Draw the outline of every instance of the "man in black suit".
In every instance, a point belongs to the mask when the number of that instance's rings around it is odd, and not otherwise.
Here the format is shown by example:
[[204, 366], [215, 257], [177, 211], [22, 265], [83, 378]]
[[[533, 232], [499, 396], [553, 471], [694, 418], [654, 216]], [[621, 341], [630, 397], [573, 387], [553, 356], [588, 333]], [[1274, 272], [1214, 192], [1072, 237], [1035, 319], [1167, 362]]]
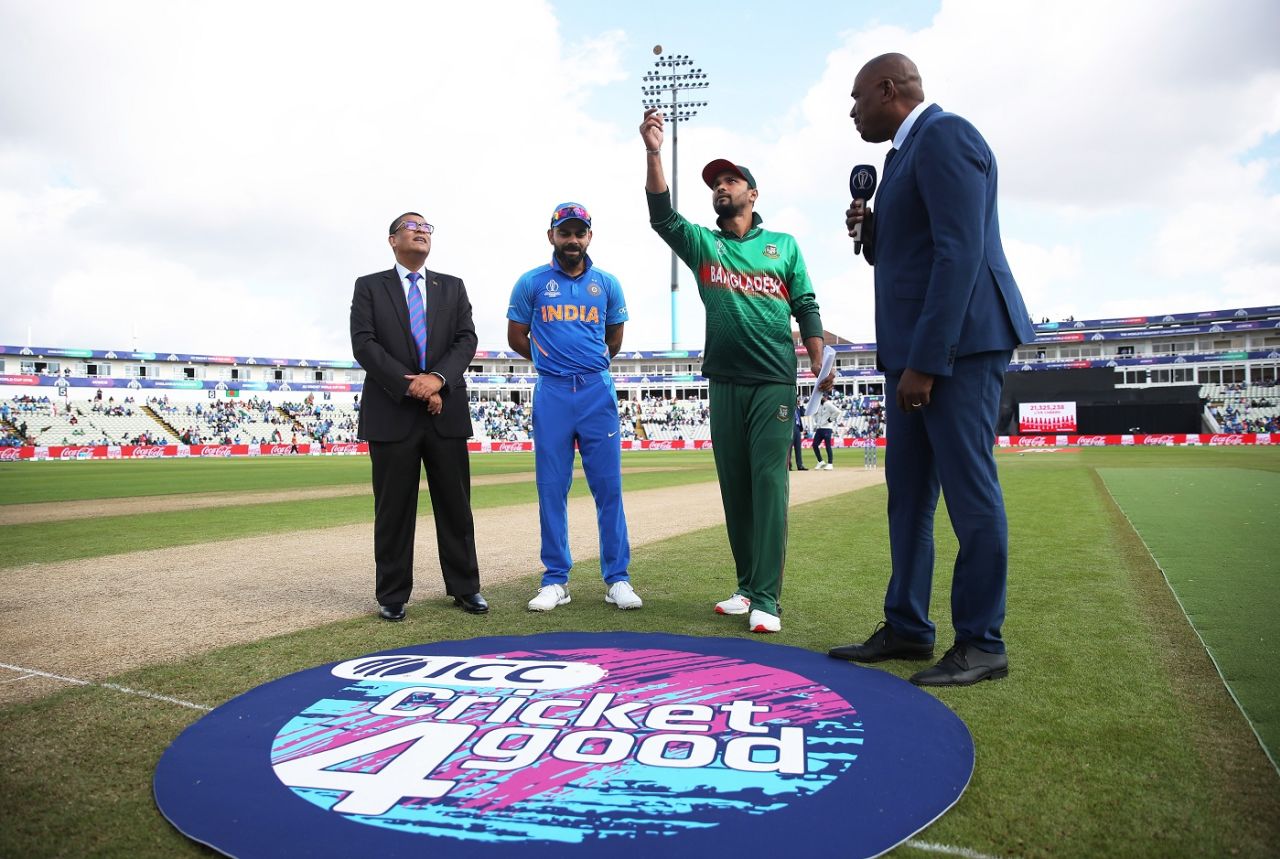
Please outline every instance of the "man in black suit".
[[391, 222], [389, 242], [397, 263], [392, 270], [360, 277], [355, 282], [350, 319], [353, 354], [366, 373], [357, 434], [369, 443], [375, 504], [376, 596], [383, 620], [401, 621], [413, 586], [413, 560], [420, 468], [425, 466], [435, 525], [440, 562], [447, 591], [459, 608], [477, 614], [488, 612], [488, 605], [479, 592], [479, 576], [470, 499], [469, 461], [466, 441], [472, 432], [464, 373], [475, 354], [477, 343], [471, 307], [462, 279], [425, 269], [434, 228], [416, 213], [405, 213]]

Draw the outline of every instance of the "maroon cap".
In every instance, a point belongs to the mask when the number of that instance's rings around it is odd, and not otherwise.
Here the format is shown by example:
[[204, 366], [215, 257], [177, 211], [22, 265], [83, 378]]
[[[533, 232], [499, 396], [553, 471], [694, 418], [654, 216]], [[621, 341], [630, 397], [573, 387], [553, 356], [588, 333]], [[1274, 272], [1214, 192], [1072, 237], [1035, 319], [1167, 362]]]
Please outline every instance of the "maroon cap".
[[734, 164], [726, 159], [715, 159], [707, 164], [703, 169], [702, 174], [703, 181], [709, 187], [714, 187], [714, 179], [724, 172], [731, 172], [738, 176], [747, 183], [749, 188], [753, 189], [757, 187], [755, 180], [749, 169], [743, 166]]

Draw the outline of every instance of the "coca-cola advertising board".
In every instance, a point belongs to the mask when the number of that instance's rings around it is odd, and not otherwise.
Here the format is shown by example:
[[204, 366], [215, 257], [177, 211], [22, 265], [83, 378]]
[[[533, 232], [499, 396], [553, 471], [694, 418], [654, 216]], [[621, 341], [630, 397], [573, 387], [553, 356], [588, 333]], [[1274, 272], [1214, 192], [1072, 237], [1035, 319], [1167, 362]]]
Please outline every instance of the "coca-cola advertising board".
[[1077, 419], [1076, 402], [1019, 402], [1019, 433], [1077, 433]]

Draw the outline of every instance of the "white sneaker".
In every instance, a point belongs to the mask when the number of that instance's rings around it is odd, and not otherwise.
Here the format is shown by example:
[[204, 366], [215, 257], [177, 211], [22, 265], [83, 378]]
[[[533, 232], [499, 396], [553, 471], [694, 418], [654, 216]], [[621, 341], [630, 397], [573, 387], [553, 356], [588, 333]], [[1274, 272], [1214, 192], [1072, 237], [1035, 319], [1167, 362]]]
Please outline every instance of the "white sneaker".
[[781, 622], [779, 617], [768, 613], [761, 610], [757, 609], [751, 611], [748, 624], [750, 632], [757, 633], [773, 633], [780, 632], [781, 628]]
[[642, 599], [636, 594], [629, 581], [621, 580], [610, 585], [604, 598], [607, 603], [614, 604], [620, 609], [625, 610], [642, 608], [643, 604]]
[[746, 614], [750, 609], [751, 602], [749, 598], [735, 593], [733, 596], [716, 604], [714, 609], [717, 614], [726, 615], [737, 615]]
[[528, 610], [542, 612], [552, 610], [558, 606], [569, 603], [571, 598], [565, 587], [557, 584], [540, 587], [538, 594], [528, 603]]
[[834, 466], [832, 462], [827, 462], [824, 466], [825, 471], [826, 470], [833, 470]]

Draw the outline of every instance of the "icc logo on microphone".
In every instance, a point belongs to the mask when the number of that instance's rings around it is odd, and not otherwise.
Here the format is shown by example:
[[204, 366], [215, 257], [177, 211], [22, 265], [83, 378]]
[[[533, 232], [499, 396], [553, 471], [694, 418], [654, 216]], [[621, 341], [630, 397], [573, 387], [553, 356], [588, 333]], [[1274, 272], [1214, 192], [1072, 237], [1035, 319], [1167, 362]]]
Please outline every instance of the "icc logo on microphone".
[[875, 181], [870, 172], [864, 169], [859, 171], [854, 175], [852, 184], [859, 190], [867, 190], [872, 187]]

